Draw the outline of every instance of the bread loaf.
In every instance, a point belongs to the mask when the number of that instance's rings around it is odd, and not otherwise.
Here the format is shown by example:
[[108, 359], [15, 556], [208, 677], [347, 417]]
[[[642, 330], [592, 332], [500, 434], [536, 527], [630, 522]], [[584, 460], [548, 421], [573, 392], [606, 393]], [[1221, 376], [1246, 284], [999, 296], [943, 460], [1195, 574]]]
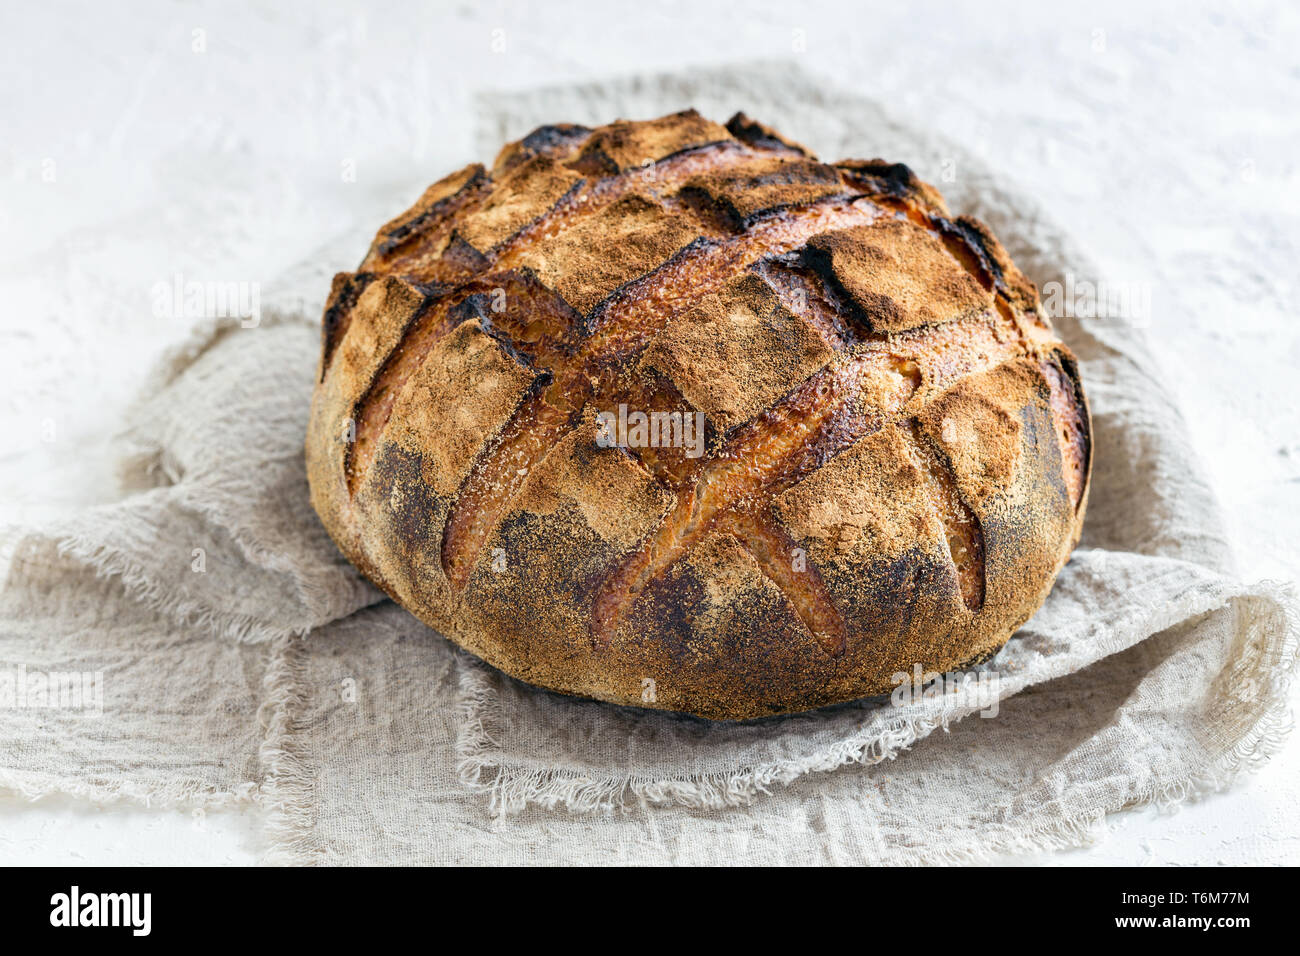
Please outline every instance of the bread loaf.
[[515, 678], [563, 693], [726, 720], [760, 717], [887, 693], [915, 667], [944, 673], [990, 657], [1041, 604], [1080, 535], [1091, 467], [1090, 417], [1074, 358], [1055, 334], [1034, 290], [984, 224], [949, 214], [940, 195], [903, 165], [855, 160], [831, 164], [741, 113], [722, 126], [689, 111], [646, 122], [545, 126], [503, 149], [490, 169], [475, 163], [431, 185], [411, 209], [382, 227], [357, 272], [336, 276], [323, 320], [323, 347], [305, 450], [313, 504], [342, 553], [399, 604], [461, 646]]

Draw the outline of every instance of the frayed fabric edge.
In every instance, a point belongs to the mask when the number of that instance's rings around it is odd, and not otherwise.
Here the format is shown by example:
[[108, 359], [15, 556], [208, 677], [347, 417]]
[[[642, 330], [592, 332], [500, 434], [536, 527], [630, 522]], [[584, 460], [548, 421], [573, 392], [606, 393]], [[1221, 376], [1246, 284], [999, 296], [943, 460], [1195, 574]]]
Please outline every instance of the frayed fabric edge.
[[[490, 810], [502, 818], [531, 804], [583, 813], [624, 808], [630, 804], [674, 804], [689, 808], [716, 809], [739, 806], [809, 773], [830, 771], [850, 763], [870, 765], [897, 757], [925, 735], [961, 718], [961, 714], [944, 711], [926, 718], [894, 720], [867, 739], [848, 739], [807, 759], [677, 780], [579, 774], [566, 769], [504, 770], [490, 761], [492, 739], [483, 721], [492, 691], [485, 666], [471, 661], [460, 676], [458, 772], [465, 786], [488, 794]], [[1289, 586], [1264, 583], [1254, 589], [1243, 589], [1214, 605], [1221, 608], [1235, 601], [1265, 603], [1268, 609], [1250, 615], [1240, 653], [1254, 657], [1251, 673], [1271, 678], [1270, 702], [1236, 742], [1203, 767], [1166, 786], [1146, 790], [1113, 808], [1035, 825], [1026, 830], [1002, 824], [986, 827], [978, 843], [938, 840], [889, 863], [947, 864], [979, 862], [999, 854], [1050, 851], [1092, 844], [1103, 832], [1107, 813], [1153, 804], [1164, 810], [1229, 787], [1240, 773], [1257, 771], [1284, 743], [1291, 728], [1286, 692], [1295, 671], [1300, 635], [1300, 611]], [[305, 702], [301, 680], [302, 641], [295, 635], [278, 635], [272, 640], [271, 659], [263, 681], [265, 699], [258, 715], [266, 733], [260, 751], [265, 773], [263, 785], [249, 782], [230, 792], [206, 792], [194, 785], [103, 785], [0, 771], [0, 787], [29, 800], [65, 794], [97, 804], [128, 802], [148, 807], [220, 809], [248, 804], [262, 804], [268, 812], [266, 827], [269, 848], [263, 861], [273, 866], [330, 863], [329, 853], [316, 836], [310, 771], [296, 747], [296, 715]]]
[[179, 782], [152, 784], [127, 782], [99, 783], [76, 780], [56, 775], [0, 769], [0, 791], [32, 803], [59, 797], [69, 797], [97, 807], [132, 805], [148, 809], [166, 809], [215, 811], [253, 805], [260, 802], [260, 787], [256, 781], [247, 781], [229, 790], [213, 790], [197, 783]]
[[261, 862], [268, 865], [311, 865], [327, 862], [327, 851], [316, 839], [312, 773], [299, 753], [297, 716], [305, 702], [301, 673], [302, 638], [281, 635], [270, 644], [268, 665], [262, 680], [263, 699], [256, 716], [264, 734], [258, 752], [261, 765], [261, 780], [246, 781], [227, 791], [215, 791], [191, 782], [158, 783], [136, 782], [97, 783], [60, 775], [34, 773], [0, 768], [0, 790], [32, 803], [55, 797], [71, 797], [95, 806], [133, 805], [151, 809], [220, 810], [259, 805], [265, 812], [264, 829], [266, 848]]
[[303, 636], [313, 628], [309, 625], [288, 629], [274, 627], [255, 617], [228, 613], [198, 603], [183, 600], [148, 578], [141, 567], [127, 558], [120, 550], [94, 543], [78, 535], [67, 535], [53, 539], [43, 539], [53, 544], [60, 556], [74, 559], [86, 565], [100, 578], [116, 578], [121, 581], [128, 597], [149, 609], [167, 617], [179, 626], [195, 626], [221, 637], [244, 643], [263, 643], [287, 636]]
[[[176, 597], [146, 574], [144, 568], [120, 550], [73, 531], [50, 535], [17, 525], [0, 528], [0, 577], [7, 582], [21, 562], [23, 548], [32, 544], [53, 546], [59, 556], [74, 559], [92, 569], [99, 578], [116, 577], [121, 579], [127, 596], [149, 609], [172, 619], [177, 625], [198, 627], [227, 639], [245, 643], [263, 643], [287, 636], [304, 636], [329, 621], [313, 621], [286, 628], [249, 615], [228, 614], [219, 609]], [[131, 404], [126, 419], [139, 417], [140, 410], [171, 384], [179, 374], [230, 335], [241, 332], [240, 321], [217, 316], [195, 325], [183, 340], [165, 350]], [[120, 477], [129, 485], [128, 473], [146, 470], [142, 462], [153, 461], [174, 479], [178, 470], [164, 447], [124, 434], [124, 449], [116, 461]], [[277, 553], [236, 536], [232, 539], [250, 560], [271, 570], [285, 573], [292, 570]], [[297, 312], [271, 310], [259, 321], [258, 329], [279, 326], [312, 328], [315, 323]], [[327, 589], [307, 579], [293, 580], [304, 608], [326, 603]], [[220, 524], [220, 517], [192, 500], [185, 505], [207, 519]], [[384, 595], [374, 588], [369, 600], [360, 600], [355, 610], [383, 600]]]
[[259, 753], [265, 778], [260, 799], [266, 811], [265, 832], [267, 847], [261, 861], [263, 865], [280, 866], [320, 865], [329, 861], [327, 851], [315, 833], [315, 803], [313, 799], [313, 774], [298, 746], [298, 715], [307, 702], [303, 690], [301, 655], [304, 651], [303, 641], [293, 637], [283, 637], [274, 641], [270, 662], [262, 682], [266, 698], [257, 715], [266, 733]]
[[[503, 768], [491, 759], [493, 743], [484, 722], [492, 693], [481, 665], [468, 666], [461, 675], [460, 732], [457, 742], [459, 776], [464, 786], [487, 795], [490, 812], [502, 819], [531, 806], [581, 813], [626, 810], [630, 805], [671, 804], [693, 809], [722, 809], [749, 804], [758, 796], [810, 773], [827, 772], [851, 763], [868, 766], [896, 758], [923, 737], [960, 719], [962, 715], [947, 712], [922, 718], [894, 720], [868, 738], [850, 738], [807, 758], [681, 779], [652, 779], [630, 774], [584, 774], [565, 768]], [[922, 848], [910, 848], [906, 857], [881, 861], [896, 864], [939, 864], [976, 863], [1004, 853], [1040, 852], [1090, 845], [1102, 835], [1107, 814], [1150, 805], [1166, 811], [1231, 786], [1240, 774], [1257, 771], [1283, 746], [1292, 727], [1287, 695], [1300, 655], [1300, 603], [1290, 585], [1261, 581], [1255, 588], [1243, 588], [1205, 610], [1227, 607], [1238, 601], [1267, 603], [1269, 610], [1251, 614], [1241, 652], [1255, 656], [1253, 674], [1268, 677], [1274, 690], [1256, 717], [1232, 745], [1172, 783], [1143, 790], [1113, 807], [1021, 828], [1006, 823], [985, 827], [978, 841], [939, 838]]]
[[304, 637], [321, 624], [308, 623], [288, 628], [273, 625], [250, 615], [233, 614], [198, 602], [184, 600], [148, 576], [142, 566], [132, 560], [119, 548], [104, 545], [76, 532], [51, 535], [37, 533], [23, 534], [20, 529], [10, 529], [4, 573], [4, 587], [10, 587], [28, 563], [37, 558], [42, 548], [60, 558], [70, 559], [85, 567], [101, 580], [119, 580], [127, 598], [183, 627], [194, 626], [222, 638], [249, 644], [266, 643], [282, 637]]
[[1276, 693], [1240, 737], [1203, 766], [1170, 783], [1143, 789], [1115, 807], [1039, 823], [1022, 830], [1003, 823], [988, 829], [979, 841], [945, 843], [944, 834], [923, 847], [909, 848], [908, 856], [884, 861], [896, 865], [939, 865], [978, 864], [1004, 854], [1024, 854], [1074, 849], [1095, 844], [1105, 836], [1108, 814], [1151, 806], [1162, 812], [1176, 812], [1181, 806], [1230, 788], [1242, 774], [1258, 772], [1283, 748], [1293, 727], [1288, 693], [1300, 662], [1300, 601], [1291, 585], [1261, 581], [1256, 591], [1238, 596], [1237, 600], [1269, 602], [1273, 612], [1256, 615], [1249, 626], [1256, 638], [1262, 637], [1269, 621], [1279, 624], [1280, 636], [1271, 640], [1246, 642], [1258, 650], [1261, 668], [1274, 674]]

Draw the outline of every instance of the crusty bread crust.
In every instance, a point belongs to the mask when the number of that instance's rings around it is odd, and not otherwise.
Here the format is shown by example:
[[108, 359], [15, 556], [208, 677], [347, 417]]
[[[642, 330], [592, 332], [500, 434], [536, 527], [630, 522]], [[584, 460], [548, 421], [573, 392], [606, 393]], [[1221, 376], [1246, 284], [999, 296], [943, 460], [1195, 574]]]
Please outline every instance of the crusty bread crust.
[[[723, 127], [689, 111], [647, 122], [545, 127], [504, 148], [490, 169], [476, 163], [430, 186], [412, 209], [383, 227], [357, 272], [336, 277], [324, 318], [322, 355], [305, 450], [313, 504], [341, 551], [397, 602], [460, 645], [513, 677], [559, 692], [728, 720], [762, 717], [890, 692], [898, 672], [953, 670], [993, 654], [1042, 603], [1080, 535], [1092, 460], [1089, 414], [1075, 360], [1054, 333], [1033, 287], [982, 223], [950, 216], [939, 194], [901, 165], [855, 160], [831, 165], [741, 113]], [[703, 455], [681, 442], [612, 444], [605, 419], [620, 409], [704, 416]]]

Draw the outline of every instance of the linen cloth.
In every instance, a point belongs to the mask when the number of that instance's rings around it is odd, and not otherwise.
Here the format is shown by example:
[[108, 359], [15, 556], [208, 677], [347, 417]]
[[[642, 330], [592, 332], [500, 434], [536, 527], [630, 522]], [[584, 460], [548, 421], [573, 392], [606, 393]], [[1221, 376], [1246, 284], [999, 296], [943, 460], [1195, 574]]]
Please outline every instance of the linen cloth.
[[[1287, 725], [1285, 701], [1297, 654], [1294, 604], [1286, 587], [1238, 582], [1214, 497], [1188, 445], [1178, 411], [1154, 377], [1142, 330], [1124, 318], [1054, 318], [1079, 361], [1094, 414], [1095, 466], [1085, 537], [1043, 608], [981, 672], [997, 675], [998, 715], [983, 720], [987, 697], [962, 691], [896, 705], [877, 701], [735, 726], [564, 698], [528, 687], [482, 665], [385, 599], [336, 552], [308, 504], [301, 448], [319, 341], [317, 310], [279, 310], [251, 328], [216, 322], [171, 352], [128, 417], [121, 443], [124, 499], [17, 537], [0, 605], [0, 674], [103, 673], [102, 714], [83, 708], [0, 707], [0, 784], [32, 796], [54, 793], [199, 807], [254, 800], [266, 807], [268, 862], [921, 863], [976, 860], [998, 852], [1076, 845], [1094, 838], [1104, 814], [1150, 801], [1173, 802], [1224, 785], [1276, 748]], [[543, 122], [644, 118], [691, 106], [720, 121], [740, 108], [831, 158], [879, 156], [908, 163], [941, 188], [954, 211], [983, 217], [1038, 286], [1098, 272], [1058, 228], [957, 146], [892, 118], [875, 103], [828, 89], [783, 64], [760, 65], [480, 97], [479, 159]], [[309, 263], [274, 290], [278, 301], [319, 305], [329, 278]], [[369, 235], [342, 238], [358, 259]]]

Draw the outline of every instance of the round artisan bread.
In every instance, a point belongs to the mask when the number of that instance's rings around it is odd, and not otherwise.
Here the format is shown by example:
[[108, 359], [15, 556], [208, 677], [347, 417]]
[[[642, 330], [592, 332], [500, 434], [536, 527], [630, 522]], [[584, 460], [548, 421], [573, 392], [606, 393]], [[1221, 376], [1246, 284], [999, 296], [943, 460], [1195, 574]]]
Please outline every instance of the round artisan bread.
[[741, 113], [723, 127], [689, 111], [646, 122], [546, 126], [505, 147], [490, 169], [476, 163], [433, 184], [410, 210], [383, 227], [357, 272], [336, 276], [324, 317], [323, 350], [305, 450], [313, 504], [343, 553], [405, 609], [510, 676], [563, 693], [732, 720], [796, 711], [892, 691], [898, 672], [949, 671], [991, 656], [1042, 603], [1080, 535], [1092, 458], [1089, 415], [1075, 360], [1054, 333], [1035, 290], [981, 222], [951, 217], [938, 193], [902, 165], [854, 160], [830, 164]]

